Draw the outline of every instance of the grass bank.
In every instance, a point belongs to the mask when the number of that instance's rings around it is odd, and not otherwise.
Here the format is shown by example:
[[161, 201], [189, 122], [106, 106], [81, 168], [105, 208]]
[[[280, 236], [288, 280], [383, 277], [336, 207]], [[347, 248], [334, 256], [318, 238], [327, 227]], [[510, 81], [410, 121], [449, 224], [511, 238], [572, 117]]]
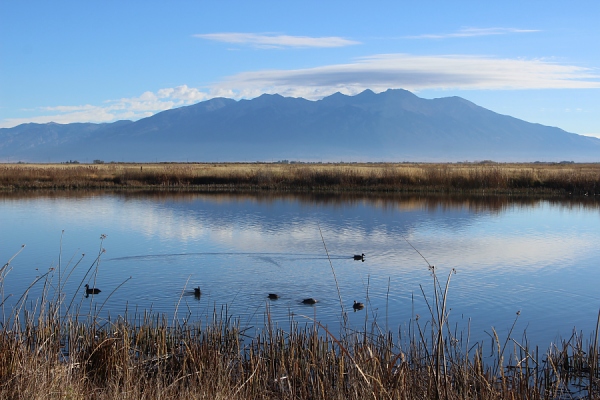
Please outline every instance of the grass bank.
[[[492, 327], [491, 344], [471, 343], [468, 334], [453, 331], [446, 302], [452, 274], [440, 281], [431, 265], [432, 283], [422, 294], [429, 306], [429, 314], [412, 319], [408, 332], [386, 332], [374, 321], [365, 320], [364, 331], [353, 331], [342, 322], [339, 328], [326, 327], [307, 317], [291, 315], [288, 327], [279, 327], [272, 323], [266, 305], [264, 325], [254, 337], [247, 337], [243, 328], [223, 310], [215, 310], [204, 322], [181, 319], [168, 320], [160, 315], [141, 312], [106, 320], [89, 313], [81, 316], [77, 303], [82, 293], [64, 293], [64, 281], [53, 269], [36, 278], [30, 289], [42, 287], [42, 296], [29, 300], [29, 289], [3, 317], [0, 332], [0, 399], [177, 399], [184, 398], [217, 399], [526, 399], [599, 398], [598, 327], [587, 341], [578, 333], [543, 352], [529, 346], [525, 335], [518, 341], [510, 335], [501, 339]], [[0, 270], [0, 287], [10, 271], [10, 260]], [[341, 306], [341, 322], [346, 320]], [[88, 271], [93, 270], [99, 256]], [[2, 291], [2, 306], [6, 300]]]
[[0, 190], [35, 189], [120, 189], [137, 188], [207, 190], [216, 191], [249, 190], [347, 192], [386, 192], [520, 194], [560, 194], [576, 196], [591, 196], [600, 195], [600, 164], [500, 164], [496, 163], [416, 164], [403, 163], [399, 164], [299, 164], [239, 163], [208, 164], [196, 163], [173, 164], [118, 164], [0, 164]]

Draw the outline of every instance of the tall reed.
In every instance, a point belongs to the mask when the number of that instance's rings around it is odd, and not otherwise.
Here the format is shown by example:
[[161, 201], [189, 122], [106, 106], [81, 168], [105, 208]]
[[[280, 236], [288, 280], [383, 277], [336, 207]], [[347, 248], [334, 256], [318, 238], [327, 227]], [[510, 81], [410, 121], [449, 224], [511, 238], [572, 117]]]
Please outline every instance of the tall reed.
[[[450, 329], [448, 306], [451, 300], [451, 271], [445, 281], [439, 279], [437, 269], [427, 262], [431, 273], [431, 287], [422, 286], [422, 295], [428, 306], [429, 318], [416, 317], [411, 321], [408, 335], [384, 330], [371, 320], [369, 330], [355, 331], [345, 324], [338, 330], [331, 330], [312, 318], [292, 315], [287, 326], [278, 326], [271, 321], [268, 305], [265, 309], [265, 325], [253, 336], [248, 338], [237, 320], [228, 314], [227, 308], [214, 309], [205, 321], [169, 320], [164, 316], [149, 312], [128, 312], [114, 319], [102, 318], [97, 314], [80, 315], [81, 307], [70, 298], [61, 284], [56, 282], [58, 271], [50, 270], [30, 287], [43, 287], [39, 299], [18, 304], [4, 319], [0, 333], [0, 399], [114, 399], [171, 399], [188, 397], [206, 399], [526, 399], [599, 398], [598, 376], [598, 326], [588, 344], [578, 332], [543, 353], [529, 347], [527, 340], [519, 342], [510, 333], [504, 341], [494, 334], [495, 355], [492, 361], [484, 361], [483, 343], [470, 343], [468, 333], [465, 338]], [[14, 256], [0, 269], [0, 288], [4, 284]], [[61, 290], [60, 297], [52, 292], [59, 286]], [[92, 270], [98, 266], [96, 258], [91, 264]], [[70, 274], [62, 272], [60, 276], [64, 280]], [[66, 272], [75, 266], [64, 266]]]

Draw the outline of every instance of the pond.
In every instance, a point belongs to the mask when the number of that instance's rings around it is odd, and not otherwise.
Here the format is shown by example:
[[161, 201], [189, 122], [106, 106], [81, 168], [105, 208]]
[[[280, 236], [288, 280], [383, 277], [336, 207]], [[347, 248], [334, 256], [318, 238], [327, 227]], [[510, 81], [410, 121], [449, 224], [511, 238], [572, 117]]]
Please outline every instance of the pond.
[[[569, 338], [575, 328], [587, 338], [595, 331], [600, 303], [600, 202], [594, 199], [547, 199], [500, 197], [396, 196], [301, 194], [256, 194], [165, 192], [78, 192], [3, 193], [0, 197], [0, 261], [4, 264], [24, 246], [6, 270], [2, 285], [4, 319], [30, 286], [23, 308], [32, 307], [44, 293], [50, 297], [60, 295], [65, 299], [62, 312], [71, 304], [70, 312], [109, 318], [151, 311], [178, 320], [205, 320], [222, 313], [237, 319], [242, 327], [262, 328], [267, 317], [283, 328], [292, 320], [304, 325], [316, 320], [335, 332], [347, 315], [349, 326], [405, 334], [418, 315], [423, 326], [431, 319], [426, 301], [433, 302], [432, 264], [443, 288], [451, 276], [447, 297], [451, 328], [471, 337], [473, 341], [489, 341], [493, 327], [503, 341], [516, 321], [512, 336], [519, 340], [527, 340], [543, 349], [559, 338]], [[100, 294], [85, 297], [85, 284], [102, 289]], [[365, 308], [353, 313], [353, 300], [365, 303]], [[303, 298], [317, 298], [316, 305], [301, 304]], [[269, 292], [279, 294], [277, 301], [266, 298]], [[194, 296], [194, 287], [200, 287], [201, 296]], [[365, 253], [364, 262], [352, 256]], [[37, 277], [43, 278], [30, 287]]]

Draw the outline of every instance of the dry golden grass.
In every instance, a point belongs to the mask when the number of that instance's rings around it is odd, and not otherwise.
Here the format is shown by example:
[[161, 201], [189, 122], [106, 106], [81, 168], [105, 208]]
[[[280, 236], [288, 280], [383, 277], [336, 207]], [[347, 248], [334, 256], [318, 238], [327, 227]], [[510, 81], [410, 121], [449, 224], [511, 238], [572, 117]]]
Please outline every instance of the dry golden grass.
[[24, 189], [57, 188], [65, 189], [86, 188], [179, 188], [206, 190], [259, 190], [336, 191], [422, 192], [467, 193], [471, 192], [502, 193], [559, 193], [577, 195], [600, 195], [600, 164], [468, 164], [296, 164], [244, 163], [215, 164], [188, 163], [182, 164], [8, 164], [0, 165], [0, 189]]
[[525, 343], [508, 346], [495, 335], [492, 361], [484, 362], [484, 355], [490, 361], [489, 346], [465, 343], [453, 336], [448, 328], [448, 312], [445, 308], [445, 292], [440, 286], [427, 321], [412, 320], [410, 336], [403, 340], [373, 324], [369, 331], [357, 332], [347, 329], [334, 334], [318, 323], [290, 321], [288, 328], [275, 327], [269, 321], [267, 309], [266, 326], [254, 338], [244, 338], [242, 330], [224, 313], [216, 313], [207, 325], [185, 321], [171, 324], [159, 316], [146, 314], [107, 321], [92, 315], [80, 317], [56, 314], [58, 303], [37, 304], [40, 314], [16, 312], [5, 321], [0, 333], [0, 399], [174, 399], [187, 398], [210, 399], [488, 399], [516, 399], [599, 398], [597, 341], [585, 346], [578, 334], [541, 355]]
[[[358, 332], [343, 325], [334, 332], [307, 317], [290, 317], [289, 327], [273, 326], [266, 306], [264, 327], [259, 327], [255, 336], [249, 338], [224, 308], [207, 316], [205, 323], [176, 319], [169, 323], [165, 317], [143, 312], [107, 320], [94, 313], [80, 314], [81, 307], [72, 303], [82, 293], [64, 293], [64, 282], [54, 268], [37, 277], [29, 288], [44, 287], [41, 299], [30, 299], [25, 295], [4, 313], [0, 327], [0, 399], [176, 399], [187, 398], [210, 399], [457, 399], [520, 399], [599, 398], [598, 331], [600, 327], [600, 314], [595, 333], [587, 344], [578, 333], [542, 354], [529, 346], [525, 337], [518, 342], [512, 340], [511, 333], [502, 341], [493, 329], [493, 347], [470, 343], [467, 334], [452, 332], [446, 301], [452, 272], [445, 281], [439, 281], [434, 267], [430, 266], [433, 294], [422, 294], [429, 305], [429, 315], [411, 320], [408, 333], [399, 336], [384, 330], [374, 321], [365, 320], [365, 331]], [[18, 253], [0, 268], [0, 302], [5, 303], [3, 286], [12, 262]], [[87, 272], [95, 267], [101, 255], [101, 250]], [[78, 268], [79, 261], [73, 266], [67, 265], [66, 270]]]

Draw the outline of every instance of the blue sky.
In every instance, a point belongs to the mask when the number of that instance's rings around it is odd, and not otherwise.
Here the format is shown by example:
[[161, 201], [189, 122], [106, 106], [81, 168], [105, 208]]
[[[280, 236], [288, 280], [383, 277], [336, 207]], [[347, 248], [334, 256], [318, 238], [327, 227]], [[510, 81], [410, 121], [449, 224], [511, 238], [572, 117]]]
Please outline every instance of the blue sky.
[[109, 122], [121, 119], [138, 119], [160, 111], [217, 97], [252, 98], [266, 92], [315, 100], [338, 91], [353, 95], [367, 88], [379, 93], [389, 88], [404, 88], [424, 98], [460, 96], [496, 112], [582, 134], [600, 136], [600, 1], [390, 1], [366, 2], [344, 1], [98, 1], [0, 1], [0, 127], [10, 127], [27, 122]]

